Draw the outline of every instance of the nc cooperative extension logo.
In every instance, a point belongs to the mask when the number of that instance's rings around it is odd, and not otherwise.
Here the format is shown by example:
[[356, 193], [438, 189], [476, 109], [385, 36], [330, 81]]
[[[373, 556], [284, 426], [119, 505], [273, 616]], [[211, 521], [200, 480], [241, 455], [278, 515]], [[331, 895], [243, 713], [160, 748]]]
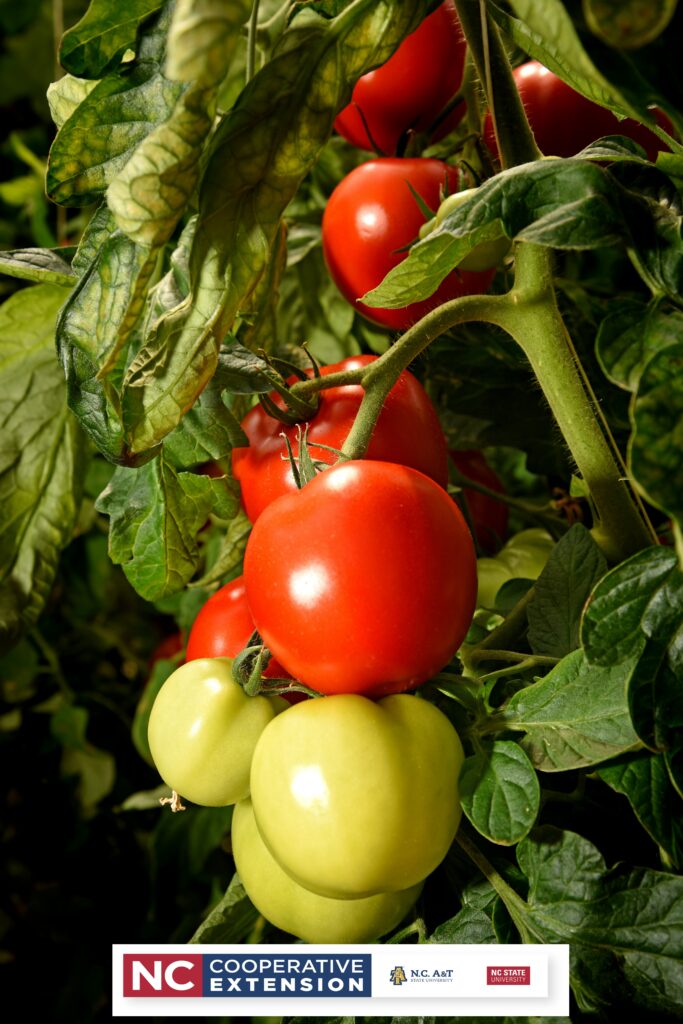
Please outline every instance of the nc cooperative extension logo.
[[268, 997], [368, 997], [372, 996], [371, 959], [370, 954], [356, 954], [351, 956], [292, 954], [268, 957], [250, 954], [140, 954], [123, 953], [123, 997]]

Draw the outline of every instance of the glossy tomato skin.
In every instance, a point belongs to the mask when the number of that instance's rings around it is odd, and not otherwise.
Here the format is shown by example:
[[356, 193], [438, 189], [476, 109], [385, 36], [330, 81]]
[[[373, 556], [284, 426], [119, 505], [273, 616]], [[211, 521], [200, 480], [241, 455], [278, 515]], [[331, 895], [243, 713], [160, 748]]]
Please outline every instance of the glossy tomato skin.
[[[410, 466], [426, 474], [444, 488], [447, 483], [447, 447], [435, 409], [421, 384], [410, 372], [404, 371], [388, 395], [372, 436], [367, 453], [369, 459], [394, 462]], [[294, 455], [298, 455], [297, 425], [286, 426], [270, 415], [260, 405], [253, 408], [241, 422], [250, 443], [249, 448], [233, 448], [233, 474], [240, 481], [244, 509], [253, 523], [274, 499], [297, 489], [288, 460], [282, 434], [288, 436]], [[347, 385], [321, 391], [318, 411], [308, 425], [308, 438], [313, 458], [331, 464], [338, 457], [322, 448], [316, 448], [315, 443], [341, 449], [353, 423], [364, 393], [361, 385]], [[377, 356], [359, 355], [323, 368], [322, 375], [364, 367], [374, 362]]]
[[493, 278], [494, 269], [481, 272], [455, 271], [450, 273], [430, 298], [396, 309], [370, 308], [357, 300], [378, 285], [390, 270], [406, 258], [406, 248], [416, 240], [425, 218], [409, 189], [411, 185], [433, 211], [437, 209], [445, 192], [456, 192], [458, 187], [458, 170], [438, 160], [422, 158], [407, 159], [385, 158], [369, 161], [356, 168], [341, 181], [330, 196], [323, 215], [322, 228], [323, 253], [332, 278], [343, 295], [357, 310], [374, 323], [396, 330], [405, 330], [428, 312], [444, 302], [462, 295], [486, 292]]
[[356, 695], [342, 695], [312, 700], [283, 712], [263, 733], [254, 752], [251, 776], [252, 803], [259, 831], [274, 858], [293, 879], [308, 889], [333, 898], [351, 898], [404, 890], [420, 882], [439, 865], [453, 840], [461, 817], [458, 780], [463, 757], [462, 745], [451, 723], [434, 705], [415, 696], [400, 693], [375, 702]]
[[448, 494], [427, 477], [405, 466], [365, 460], [341, 463], [320, 474], [297, 493], [276, 499], [256, 521], [246, 548], [244, 573], [247, 596], [254, 620], [265, 643], [289, 673], [319, 692], [381, 695], [410, 689], [423, 683], [447, 663], [460, 645], [470, 624], [476, 593], [476, 570], [473, 543], [463, 516]]
[[[508, 520], [508, 510], [505, 504], [478, 491], [464, 487], [463, 492], [471, 517], [478, 543], [483, 551], [490, 552], [497, 550], [507, 534]], [[490, 466], [481, 452], [476, 450], [451, 450], [450, 455], [456, 467], [464, 476], [498, 493], [504, 494], [504, 489], [499, 478]]]
[[295, 882], [279, 865], [264, 843], [255, 821], [251, 800], [245, 800], [235, 806], [232, 821], [232, 847], [237, 871], [251, 901], [265, 918], [277, 927], [310, 943], [355, 943], [370, 942], [391, 931], [401, 922], [417, 899], [422, 888], [421, 882], [405, 891], [378, 894], [358, 899], [334, 899], [314, 893]]
[[277, 698], [249, 697], [233, 679], [231, 658], [197, 659], [181, 666], [165, 681], [156, 697], [150, 716], [148, 730], [149, 747], [157, 770], [168, 786], [193, 802], [205, 806], [226, 806], [247, 797], [249, 792], [249, 776], [253, 751], [261, 732], [282, 706]]
[[352, 144], [362, 149], [377, 150], [387, 156], [394, 155], [401, 139], [408, 130], [425, 131], [432, 125], [442, 110], [459, 89], [462, 79], [466, 50], [466, 46], [452, 0], [447, 0], [431, 14], [407, 37], [385, 64], [361, 77], [354, 88], [351, 103], [340, 112], [334, 123], [335, 129]]
[[[623, 135], [641, 144], [652, 161], [664, 145], [649, 129], [631, 119], [620, 120], [610, 111], [594, 103], [575, 91], [552, 72], [534, 59], [514, 69], [514, 77], [538, 146], [542, 153], [549, 156], [572, 157], [592, 142], [604, 136]], [[483, 138], [493, 153], [498, 153], [491, 120], [487, 115]], [[671, 126], [664, 115], [657, 114], [663, 127]]]

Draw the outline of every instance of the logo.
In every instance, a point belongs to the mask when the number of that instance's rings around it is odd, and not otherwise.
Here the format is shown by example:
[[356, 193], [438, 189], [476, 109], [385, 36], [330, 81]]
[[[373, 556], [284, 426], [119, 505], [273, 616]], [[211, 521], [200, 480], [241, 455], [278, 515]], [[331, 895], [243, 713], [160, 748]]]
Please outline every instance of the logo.
[[487, 966], [487, 985], [531, 985], [530, 970], [530, 966]]
[[184, 956], [176, 954], [151, 954], [129, 955], [123, 954], [123, 996], [128, 997], [182, 997], [202, 996], [202, 956], [195, 954]]
[[399, 986], [407, 981], [406, 973], [402, 966], [395, 966], [390, 973], [390, 979], [393, 985]]

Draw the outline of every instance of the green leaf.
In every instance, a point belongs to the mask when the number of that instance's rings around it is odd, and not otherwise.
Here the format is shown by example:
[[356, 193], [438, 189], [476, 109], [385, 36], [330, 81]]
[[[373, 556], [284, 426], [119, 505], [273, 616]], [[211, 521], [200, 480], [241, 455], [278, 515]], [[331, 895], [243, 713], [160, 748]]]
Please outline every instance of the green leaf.
[[118, 226], [130, 239], [141, 245], [160, 246], [169, 239], [194, 192], [199, 176], [199, 165], [203, 143], [213, 124], [214, 89], [191, 87], [180, 97], [168, 119], [153, 130], [139, 144], [126, 164], [110, 184], [107, 193], [107, 201]]
[[61, 42], [60, 61], [65, 69], [75, 75], [81, 75], [87, 78], [98, 78], [117, 64], [127, 49], [135, 44], [137, 30], [144, 19], [163, 6], [163, 0], [126, 0], [125, 4], [112, 0], [91, 0], [89, 8], [79, 22], [66, 32]]
[[64, 776], [78, 776], [77, 795], [85, 818], [95, 815], [98, 803], [112, 791], [116, 777], [116, 760], [111, 753], [87, 744], [86, 750], [67, 746], [63, 751], [61, 761], [61, 771]]
[[169, 117], [184, 87], [165, 78], [163, 72], [166, 36], [170, 12], [166, 7], [160, 15], [147, 25], [135, 59], [102, 79], [81, 103], [59, 131], [51, 147], [46, 183], [48, 195], [57, 203], [74, 206], [85, 206], [97, 201], [108, 185], [124, 166], [139, 143], [160, 123]]
[[607, 570], [607, 562], [588, 530], [580, 524], [576, 524], [555, 544], [548, 561], [534, 587], [534, 595], [527, 612], [529, 640], [533, 653], [560, 658], [579, 647], [579, 627], [583, 608], [594, 586]]
[[677, 868], [683, 868], [683, 822], [681, 797], [672, 786], [663, 756], [643, 751], [633, 755], [629, 755], [612, 764], [602, 766], [597, 769], [597, 775], [613, 789], [627, 797], [639, 822], [652, 838], [669, 856]]
[[679, 342], [683, 328], [683, 314], [680, 310], [669, 308], [658, 302], [649, 304], [624, 298], [619, 309], [609, 314], [601, 323], [596, 342], [597, 355], [603, 370], [613, 383], [628, 391], [635, 392], [644, 369], [650, 358], [661, 350]]
[[205, 588], [228, 582], [237, 577], [242, 572], [242, 564], [247, 541], [251, 531], [252, 524], [244, 512], [240, 509], [236, 516], [232, 519], [224, 536], [220, 551], [215, 561], [203, 576], [191, 584], [192, 587]]
[[218, 370], [193, 407], [183, 418], [181, 422], [164, 442], [164, 451], [167, 457], [177, 469], [189, 469], [210, 461], [228, 459], [233, 448], [248, 445], [248, 439], [226, 401], [228, 388], [229, 372], [224, 371], [224, 367], [229, 358], [229, 352], [220, 352]]
[[503, 740], [493, 742], [491, 749], [474, 755], [465, 759], [460, 778], [460, 794], [464, 813], [477, 830], [490, 841], [504, 845], [513, 845], [526, 835], [536, 822], [540, 803], [540, 789], [536, 773], [526, 754], [517, 743]]
[[96, 509], [110, 516], [109, 554], [113, 562], [121, 565], [129, 581], [143, 598], [153, 601], [179, 590], [189, 581], [199, 565], [200, 555], [197, 537], [213, 510], [222, 518], [230, 518], [235, 511], [237, 503], [227, 478], [212, 479], [206, 476], [176, 471], [162, 456], [138, 469], [117, 468], [110, 483], [96, 503]]
[[471, 907], [464, 907], [452, 918], [437, 927], [431, 935], [428, 942], [435, 943], [495, 944], [497, 940], [490, 917], [482, 910]]
[[16, 640], [22, 630], [36, 622], [50, 593], [61, 549], [70, 541], [77, 520], [85, 465], [84, 438], [66, 406], [66, 393], [59, 365], [54, 354], [54, 319], [69, 291], [54, 285], [39, 285], [13, 294], [0, 309], [0, 514], [0, 643], [7, 646]]
[[[391, 270], [379, 286], [361, 298], [369, 305], [395, 309], [430, 296], [449, 272], [478, 244], [504, 237], [565, 250], [587, 250], [621, 244], [632, 249], [648, 285], [654, 283], [675, 300], [683, 284], [683, 248], [677, 204], [672, 206], [668, 193], [660, 197], [645, 195], [638, 181], [622, 180], [605, 168], [583, 159], [537, 161], [505, 170], [479, 187], [471, 198], [450, 212], [436, 229], [412, 247], [406, 259]], [[605, 159], [601, 150], [589, 151], [595, 159]], [[665, 181], [655, 170], [656, 182]]]
[[258, 912], [249, 899], [239, 878], [235, 873], [222, 899], [202, 923], [189, 941], [193, 943], [232, 943], [242, 941], [249, 935], [259, 917]]
[[53, 714], [50, 719], [50, 731], [52, 736], [63, 746], [81, 750], [85, 750], [87, 745], [86, 736], [89, 714], [85, 708], [72, 705], [65, 705]]
[[206, 86], [217, 86], [224, 78], [251, 8], [250, 0], [177, 0], [169, 33], [166, 73], [170, 79], [183, 82], [197, 82]]
[[70, 286], [76, 282], [76, 277], [69, 263], [60, 255], [59, 250], [33, 248], [29, 249], [20, 249], [0, 252], [0, 273], [12, 277], [36, 282]]
[[633, 430], [629, 450], [629, 464], [638, 487], [650, 503], [674, 517], [683, 529], [683, 450], [679, 441], [683, 427], [683, 344], [679, 341], [658, 352], [649, 360], [642, 373], [632, 407]]
[[72, 115], [80, 104], [92, 91], [98, 83], [94, 80], [81, 79], [70, 74], [66, 74], [55, 82], [51, 83], [47, 91], [47, 98], [52, 119], [59, 130]]
[[627, 687], [634, 668], [634, 662], [626, 662], [610, 667], [591, 667], [582, 651], [576, 651], [564, 658], [547, 676], [513, 695], [503, 714], [509, 728], [525, 732], [521, 744], [537, 769], [550, 772], [574, 769], [596, 764], [636, 747], [639, 740], [631, 723], [627, 698]]
[[329, 22], [307, 9], [299, 11], [283, 34], [271, 59], [246, 86], [234, 108], [221, 121], [211, 139], [199, 200], [199, 221], [203, 228], [195, 236], [190, 263], [191, 293], [183, 304], [161, 319], [127, 370], [122, 399], [130, 447], [137, 452], [151, 448], [176, 425], [183, 411], [191, 405], [215, 370], [220, 345], [267, 269], [283, 213], [329, 136], [337, 110], [348, 101], [354, 81], [364, 72], [388, 58], [407, 32], [415, 27], [429, 8], [427, 0], [406, 5], [394, 0], [359, 0]]
[[582, 1004], [597, 1007], [623, 1006], [676, 1015], [683, 1003], [683, 973], [679, 967], [683, 958], [683, 878], [661, 872], [620, 864], [607, 871], [602, 855], [590, 842], [575, 834], [544, 825], [519, 844], [516, 857], [529, 882], [527, 923], [534, 941], [571, 943], [571, 985]]

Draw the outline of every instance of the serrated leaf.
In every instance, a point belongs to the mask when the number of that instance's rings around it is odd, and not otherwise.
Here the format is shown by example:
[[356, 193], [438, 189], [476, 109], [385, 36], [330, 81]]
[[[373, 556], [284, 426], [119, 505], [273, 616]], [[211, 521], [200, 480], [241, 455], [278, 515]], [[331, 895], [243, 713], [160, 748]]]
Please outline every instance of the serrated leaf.
[[582, 610], [594, 586], [607, 570], [607, 562], [588, 530], [580, 524], [575, 524], [555, 545], [541, 574], [534, 586], [534, 596], [527, 610], [529, 642], [535, 654], [561, 658], [579, 647], [579, 632]]
[[191, 87], [179, 98], [169, 117], [141, 141], [124, 167], [110, 183], [107, 193], [107, 202], [119, 228], [131, 239], [140, 245], [159, 246], [168, 240], [191, 199], [199, 177], [199, 163], [204, 141], [213, 125], [214, 89]]
[[258, 912], [249, 899], [239, 878], [235, 873], [223, 898], [202, 923], [189, 941], [193, 943], [231, 943], [243, 941], [253, 928], [259, 916]]
[[540, 788], [536, 773], [526, 754], [516, 742], [500, 740], [493, 743], [491, 749], [468, 757], [464, 762], [460, 777], [460, 796], [464, 813], [477, 830], [492, 842], [512, 846], [530, 831], [536, 821], [540, 804]]
[[84, 99], [90, 94], [97, 84], [97, 80], [88, 80], [67, 74], [49, 85], [47, 92], [47, 98], [51, 116], [54, 123], [59, 130]]
[[299, 11], [282, 36], [274, 54], [243, 90], [237, 104], [222, 120], [213, 134], [200, 190], [199, 217], [203, 230], [195, 235], [190, 264], [192, 291], [184, 303], [163, 318], [127, 370], [122, 398], [129, 442], [134, 451], [150, 449], [171, 430], [214, 373], [220, 345], [266, 270], [283, 213], [329, 136], [337, 110], [347, 102], [357, 76], [388, 58], [407, 32], [416, 26], [431, 5], [425, 0], [407, 6], [394, 0], [359, 0], [329, 22], [309, 10]]
[[597, 769], [597, 775], [613, 789], [627, 797], [639, 822], [652, 838], [669, 856], [676, 867], [683, 868], [683, 821], [681, 797], [672, 786], [663, 756], [644, 751], [626, 757], [613, 764], [605, 765]]
[[78, 516], [86, 456], [82, 433], [66, 406], [66, 391], [54, 350], [55, 315], [69, 292], [55, 285], [40, 285], [15, 293], [0, 308], [0, 643], [6, 647], [16, 640], [23, 629], [36, 623], [52, 586], [61, 549], [70, 541]]
[[57, 250], [37, 248], [0, 251], [0, 273], [12, 277], [36, 282], [70, 286], [76, 283], [76, 277], [70, 265]]
[[608, 870], [600, 853], [586, 838], [545, 825], [520, 842], [516, 857], [529, 882], [527, 924], [534, 941], [571, 943], [571, 982], [575, 992], [598, 1007], [624, 1006], [675, 1015], [683, 1002], [683, 973], [679, 967], [683, 958], [683, 878], [621, 863]]
[[250, 0], [177, 0], [169, 33], [166, 73], [170, 79], [188, 83], [194, 81], [206, 86], [217, 86], [225, 76], [251, 8]]
[[184, 87], [165, 78], [163, 72], [166, 37], [170, 12], [167, 6], [156, 19], [146, 24], [135, 60], [103, 78], [80, 104], [72, 117], [68, 119], [58, 133], [51, 147], [46, 182], [47, 193], [57, 203], [74, 206], [88, 205], [98, 200], [109, 184], [125, 165], [139, 143], [158, 125], [169, 117]]
[[244, 512], [240, 509], [236, 516], [232, 519], [225, 534], [218, 557], [208, 571], [199, 579], [190, 585], [199, 588], [205, 588], [228, 582], [240, 575], [246, 545], [252, 525]]
[[118, 63], [125, 51], [135, 43], [137, 31], [143, 20], [163, 6], [163, 0], [126, 0], [125, 4], [112, 0], [91, 0], [87, 11], [80, 21], [64, 34], [60, 49], [60, 61], [66, 70], [75, 75], [82, 75], [88, 78], [98, 78]]
[[611, 381], [627, 391], [636, 392], [640, 378], [649, 359], [660, 350], [679, 342], [683, 329], [683, 312], [663, 305], [657, 302], [650, 305], [625, 299], [620, 302], [620, 308], [607, 316], [601, 324], [596, 341], [596, 350], [602, 368]]
[[464, 907], [451, 919], [438, 926], [430, 936], [428, 941], [435, 944], [444, 943], [485, 944], [495, 944], [497, 940], [490, 917], [484, 911], [470, 907]]
[[143, 598], [152, 601], [179, 590], [188, 582], [198, 567], [200, 554], [197, 538], [213, 509], [221, 517], [228, 518], [235, 512], [237, 503], [225, 478], [213, 479], [206, 476], [176, 471], [162, 456], [138, 469], [117, 468], [110, 483], [96, 503], [96, 509], [110, 516], [109, 554], [113, 562], [121, 565], [129, 581]]
[[683, 428], [683, 344], [679, 341], [658, 352], [649, 360], [640, 377], [638, 388], [632, 407], [633, 430], [629, 450], [629, 463], [637, 485], [650, 503], [666, 512], [677, 520], [679, 527], [683, 528], [683, 450], [680, 439]]
[[582, 650], [578, 650], [567, 656], [541, 680], [519, 691], [512, 696], [504, 712], [504, 718], [509, 728], [525, 732], [520, 743], [537, 769], [550, 772], [574, 769], [599, 763], [638, 746], [639, 741], [630, 719], [627, 690], [635, 664], [631, 660], [612, 667], [590, 666]]

